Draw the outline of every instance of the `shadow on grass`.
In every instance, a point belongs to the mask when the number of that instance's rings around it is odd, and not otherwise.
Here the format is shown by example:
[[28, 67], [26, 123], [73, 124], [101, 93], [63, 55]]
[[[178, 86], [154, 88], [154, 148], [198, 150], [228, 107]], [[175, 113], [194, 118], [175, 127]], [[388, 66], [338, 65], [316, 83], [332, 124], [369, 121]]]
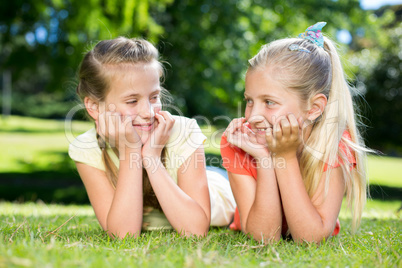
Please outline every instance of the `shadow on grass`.
[[76, 170], [64, 170], [62, 171], [37, 171], [29, 173], [0, 173], [0, 199], [11, 201], [16, 201], [21, 202], [42, 200], [43, 202], [50, 203], [79, 204], [88, 204], [89, 202], [85, 189], [78, 175]]
[[45, 134], [60, 133], [64, 133], [64, 129], [51, 129], [47, 130], [35, 129], [29, 129], [18, 127], [20, 128], [5, 129], [7, 130], [0, 130], [0, 133], [12, 133], [25, 134], [29, 133], [30, 134]]
[[370, 194], [372, 199], [381, 200], [398, 200], [402, 201], [402, 188], [379, 185], [370, 185], [369, 188]]

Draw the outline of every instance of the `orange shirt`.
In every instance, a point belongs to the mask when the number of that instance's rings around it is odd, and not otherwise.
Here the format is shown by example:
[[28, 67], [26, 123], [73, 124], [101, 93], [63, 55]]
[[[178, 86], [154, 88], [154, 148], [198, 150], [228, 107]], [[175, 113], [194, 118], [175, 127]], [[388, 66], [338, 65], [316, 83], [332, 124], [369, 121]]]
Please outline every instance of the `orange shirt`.
[[[225, 169], [229, 172], [236, 174], [245, 175], [251, 176], [252, 178], [257, 179], [257, 172], [255, 159], [250, 155], [245, 152], [241, 149], [229, 143], [228, 142], [226, 136], [223, 135], [221, 139], [221, 147], [220, 147], [222, 159], [222, 164]], [[351, 148], [346, 147], [346, 145], [341, 141], [339, 144], [339, 150], [343, 152], [346, 155], [352, 169], [355, 165], [356, 161]], [[241, 230], [240, 217], [239, 212], [237, 207], [236, 209], [233, 223], [229, 226], [233, 230]], [[339, 233], [340, 226], [338, 219], [333, 235], [335, 235]], [[350, 132], [344, 131], [342, 137], [351, 140]], [[337, 163], [329, 168], [334, 168], [338, 167], [342, 164], [342, 160], [340, 158]], [[283, 218], [284, 226], [287, 230], [286, 222], [286, 218]], [[328, 168], [327, 163], [324, 168], [325, 172]]]

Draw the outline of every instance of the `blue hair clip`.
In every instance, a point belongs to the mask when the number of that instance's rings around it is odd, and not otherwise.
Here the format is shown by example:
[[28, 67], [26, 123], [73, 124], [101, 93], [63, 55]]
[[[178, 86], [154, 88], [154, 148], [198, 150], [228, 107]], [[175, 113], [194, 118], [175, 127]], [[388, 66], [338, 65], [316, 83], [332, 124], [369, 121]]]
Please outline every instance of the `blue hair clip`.
[[288, 47], [290, 51], [300, 51], [308, 53], [311, 53], [311, 51], [307, 49], [303, 48], [296, 44], [290, 44], [292, 45], [288, 45], [290, 46]]
[[298, 35], [300, 36], [297, 37], [301, 38], [306, 39], [317, 45], [322, 48], [324, 47], [324, 40], [323, 36], [321, 32], [322, 28], [326, 25], [326, 22], [319, 22], [307, 28], [305, 32]]

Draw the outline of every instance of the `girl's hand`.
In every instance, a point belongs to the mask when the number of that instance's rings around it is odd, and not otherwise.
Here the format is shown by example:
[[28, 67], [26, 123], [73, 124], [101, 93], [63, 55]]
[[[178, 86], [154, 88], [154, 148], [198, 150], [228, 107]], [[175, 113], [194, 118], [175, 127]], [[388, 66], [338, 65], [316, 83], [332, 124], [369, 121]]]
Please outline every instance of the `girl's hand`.
[[269, 152], [264, 140], [258, 139], [257, 135], [250, 129], [245, 125], [245, 118], [238, 118], [233, 120], [229, 125], [224, 133], [229, 143], [234, 145], [238, 147], [255, 158], [259, 158], [270, 157]]
[[302, 126], [301, 118], [300, 117], [299, 122], [293, 114], [289, 114], [289, 115], [279, 118], [275, 125], [273, 129], [267, 129], [266, 134], [266, 141], [268, 145], [269, 150], [273, 155], [273, 157], [289, 157], [296, 156], [297, 151], [302, 142], [301, 132], [302, 133], [300, 126]]
[[158, 123], [157, 125], [151, 133], [149, 138], [143, 146], [142, 150], [142, 154], [143, 158], [146, 157], [160, 157], [162, 150], [165, 146], [170, 136], [171, 130], [174, 126], [175, 120], [169, 112], [165, 111], [160, 111], [155, 114], [155, 118]]
[[123, 116], [117, 112], [111, 112], [109, 111], [104, 113], [99, 114], [99, 118], [95, 121], [97, 129], [97, 133], [101, 136], [103, 140], [109, 143], [111, 147], [115, 147], [121, 152], [128, 148], [136, 150], [140, 150], [141, 146], [141, 140], [139, 136], [135, 130], [132, 124], [132, 120], [131, 116]]

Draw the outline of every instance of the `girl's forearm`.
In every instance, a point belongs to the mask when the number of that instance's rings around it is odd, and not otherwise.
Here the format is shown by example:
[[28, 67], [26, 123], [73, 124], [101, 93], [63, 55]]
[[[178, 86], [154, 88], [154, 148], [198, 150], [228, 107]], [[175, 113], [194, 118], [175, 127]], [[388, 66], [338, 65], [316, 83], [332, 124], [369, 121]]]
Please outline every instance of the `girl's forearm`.
[[274, 168], [260, 167], [257, 170], [257, 183], [255, 199], [248, 216], [246, 224], [244, 228], [247, 233], [253, 236], [254, 239], [259, 241], [264, 240], [264, 242], [269, 242], [273, 240], [279, 240], [281, 236], [282, 218], [282, 212], [279, 191], [275, 176]]
[[181, 235], [189, 236], [190, 235], [205, 236], [208, 231], [210, 223], [206, 214], [202, 207], [182, 190], [172, 179], [163, 165], [160, 158], [153, 158], [145, 166], [149, 179], [163, 211], [168, 220], [174, 229]]
[[141, 232], [143, 213], [142, 166], [140, 154], [137, 155], [140, 157], [132, 157], [133, 155], [127, 154], [125, 158], [120, 160], [120, 164], [116, 188], [112, 203], [107, 218], [107, 230], [110, 236], [124, 238], [127, 234], [131, 236], [138, 236]]
[[282, 204], [289, 229], [293, 239], [299, 242], [308, 241], [321, 242], [324, 237], [328, 237], [330, 234], [322, 218], [312, 203], [306, 191], [300, 171], [298, 161], [296, 157], [286, 159], [286, 167], [278, 168], [275, 169], [276, 177], [280, 191]]

